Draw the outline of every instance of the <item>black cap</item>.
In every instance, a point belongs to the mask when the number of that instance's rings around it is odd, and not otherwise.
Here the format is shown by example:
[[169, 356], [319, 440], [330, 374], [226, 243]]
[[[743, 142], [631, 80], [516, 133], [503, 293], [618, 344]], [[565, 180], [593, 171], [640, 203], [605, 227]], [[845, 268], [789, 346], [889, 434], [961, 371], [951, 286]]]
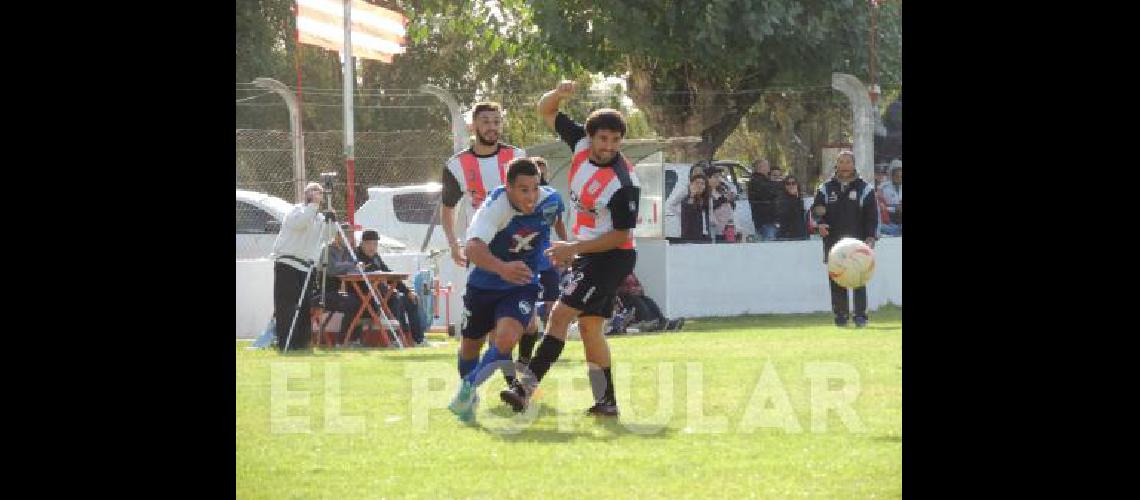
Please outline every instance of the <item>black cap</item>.
[[364, 231], [363, 231], [361, 239], [363, 241], [379, 241], [379, 233], [375, 230], [369, 229]]

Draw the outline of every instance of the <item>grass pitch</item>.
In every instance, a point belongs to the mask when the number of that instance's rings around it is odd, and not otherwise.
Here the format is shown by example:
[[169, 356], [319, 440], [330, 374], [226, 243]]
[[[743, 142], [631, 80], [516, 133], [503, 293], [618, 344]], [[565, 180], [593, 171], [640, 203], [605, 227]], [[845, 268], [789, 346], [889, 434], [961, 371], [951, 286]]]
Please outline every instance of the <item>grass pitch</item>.
[[236, 343], [236, 481], [238, 498], [538, 498], [785, 497], [864, 498], [900, 497], [902, 485], [901, 308], [888, 307], [874, 313], [867, 328], [836, 328], [827, 314], [754, 316], [689, 320], [681, 333], [610, 337], [617, 391], [623, 414], [619, 419], [595, 419], [582, 413], [592, 402], [581, 343], [571, 340], [548, 375], [531, 414], [514, 416], [496, 395], [506, 385], [497, 373], [482, 388], [476, 425], [463, 425], [445, 408], [457, 388], [456, 342], [407, 350], [318, 350], [311, 355], [281, 356], [274, 351], [251, 351]]

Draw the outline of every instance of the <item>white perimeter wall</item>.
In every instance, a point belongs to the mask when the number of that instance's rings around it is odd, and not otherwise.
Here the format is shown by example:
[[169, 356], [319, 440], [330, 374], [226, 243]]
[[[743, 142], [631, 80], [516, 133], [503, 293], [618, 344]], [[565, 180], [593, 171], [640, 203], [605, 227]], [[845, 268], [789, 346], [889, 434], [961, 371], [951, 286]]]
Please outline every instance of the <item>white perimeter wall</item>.
[[[669, 317], [694, 317], [748, 314], [830, 312], [830, 303], [825, 266], [822, 262], [822, 244], [820, 240], [725, 244], [670, 245], [664, 240], [638, 238], [636, 272], [648, 295], [652, 297]], [[237, 260], [237, 338], [254, 338], [260, 334], [272, 315], [273, 264], [269, 259]], [[868, 308], [872, 311], [887, 303], [902, 305], [901, 257], [902, 237], [881, 239], [876, 246], [876, 272], [868, 287]], [[463, 272], [444, 262], [443, 282], [451, 281], [458, 286], [452, 301], [452, 321], [457, 322], [462, 309]], [[410, 272], [420, 267], [425, 260], [422, 254], [383, 255], [384, 260], [396, 272]]]
[[[638, 257], [635, 270], [645, 289], [669, 317], [693, 317], [750, 314], [825, 312], [831, 311], [826, 268], [822, 261], [823, 249], [821, 240], [725, 244], [691, 244], [671, 245], [663, 240], [637, 239]], [[887, 303], [902, 305], [901, 259], [902, 237], [881, 239], [875, 246], [876, 268], [874, 276], [868, 285], [868, 309], [872, 311]]]
[[237, 338], [255, 338], [264, 330], [273, 314], [273, 264], [271, 260], [265, 259], [236, 260]]

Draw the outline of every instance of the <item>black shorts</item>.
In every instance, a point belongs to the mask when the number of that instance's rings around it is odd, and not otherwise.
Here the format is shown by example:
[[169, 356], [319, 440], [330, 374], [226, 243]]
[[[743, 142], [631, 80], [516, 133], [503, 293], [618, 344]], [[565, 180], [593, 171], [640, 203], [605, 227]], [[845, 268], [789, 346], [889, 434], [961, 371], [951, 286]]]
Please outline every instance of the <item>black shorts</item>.
[[599, 316], [606, 319], [611, 316], [617, 289], [624, 279], [633, 271], [636, 260], [636, 250], [615, 249], [609, 251], [593, 254], [582, 254], [575, 258], [571, 267], [562, 277], [562, 291], [559, 301], [582, 311], [582, 316]]
[[558, 269], [554, 268], [550, 268], [539, 273], [539, 291], [537, 299], [538, 302], [552, 302], [558, 300], [560, 293], [560, 275]]

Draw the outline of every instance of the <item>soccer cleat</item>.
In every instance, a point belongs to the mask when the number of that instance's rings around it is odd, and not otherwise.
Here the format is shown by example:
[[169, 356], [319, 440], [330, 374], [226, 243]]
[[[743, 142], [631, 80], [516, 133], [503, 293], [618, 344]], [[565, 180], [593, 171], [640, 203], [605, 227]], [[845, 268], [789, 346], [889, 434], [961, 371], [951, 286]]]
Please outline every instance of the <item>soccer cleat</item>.
[[[500, 391], [500, 397], [502, 401], [510, 406], [514, 412], [519, 413], [524, 411], [529, 403], [530, 395], [523, 384], [516, 380], [512, 383], [510, 388]], [[528, 391], [532, 394], [534, 391]]]
[[474, 386], [466, 381], [462, 381], [460, 388], [456, 395], [447, 408], [463, 422], [469, 422], [474, 419], [474, 415], [478, 402], [478, 396]]
[[617, 403], [603, 402], [599, 402], [585, 411], [587, 416], [595, 416], [614, 417], [619, 416], [620, 413], [616, 404]]
[[839, 327], [844, 327], [847, 325], [848, 319], [846, 316], [836, 316], [834, 320], [836, 326]]
[[866, 316], [856, 315], [854, 318], [854, 322], [856, 327], [861, 328], [865, 327], [868, 321]]

